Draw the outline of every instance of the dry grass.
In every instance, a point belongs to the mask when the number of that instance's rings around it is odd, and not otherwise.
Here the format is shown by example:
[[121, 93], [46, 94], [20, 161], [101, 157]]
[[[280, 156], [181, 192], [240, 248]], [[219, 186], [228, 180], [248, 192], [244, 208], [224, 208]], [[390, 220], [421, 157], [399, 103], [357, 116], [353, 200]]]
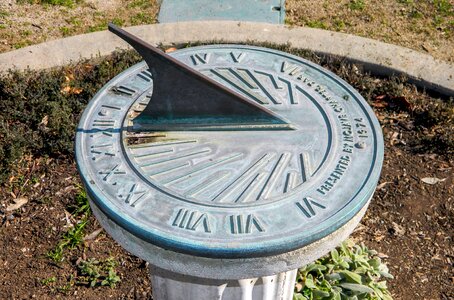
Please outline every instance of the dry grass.
[[[286, 0], [287, 21], [289, 25], [314, 27], [360, 35], [407, 47], [430, 54], [437, 58], [454, 62], [454, 15], [453, 0], [383, 0], [379, 1], [363, 0]], [[124, 26], [155, 23], [159, 6], [157, 0], [0, 0], [0, 53], [30, 45], [67, 36], [105, 29], [108, 21]]]
[[156, 0], [39, 0], [0, 0], [0, 52], [4, 52], [34, 44], [69, 36], [106, 29], [108, 21], [112, 21], [118, 25], [127, 26], [155, 23], [158, 7]]
[[306, 0], [286, 0], [287, 23], [293, 25], [314, 27], [353, 34], [407, 47], [419, 51], [428, 53], [437, 58], [453, 62], [454, 58], [454, 9], [452, 0], [383, 0], [379, 1], [363, 0], [322, 0], [318, 1]]

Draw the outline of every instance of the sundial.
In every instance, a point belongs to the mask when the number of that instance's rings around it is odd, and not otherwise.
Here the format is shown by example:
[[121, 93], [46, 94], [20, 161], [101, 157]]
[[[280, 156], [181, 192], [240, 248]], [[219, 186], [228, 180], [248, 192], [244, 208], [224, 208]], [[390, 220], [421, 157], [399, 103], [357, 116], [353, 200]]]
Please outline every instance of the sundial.
[[[383, 148], [381, 129], [371, 109], [363, 98], [347, 83], [326, 69], [299, 57], [271, 49], [241, 45], [210, 45], [187, 48], [166, 54], [123, 30], [112, 25], [108, 28], [126, 41], [141, 54], [144, 60], [121, 73], [104, 86], [90, 102], [83, 115], [77, 130], [76, 145], [77, 165], [95, 211], [104, 226], [124, 247], [158, 267], [175, 272], [185, 259], [187, 264], [181, 274], [212, 277], [216, 271], [219, 278], [234, 278], [233, 272], [225, 263], [238, 261], [244, 266], [260, 258], [273, 258], [277, 261], [288, 253], [293, 253], [337, 232], [366, 207], [375, 189], [382, 166]], [[279, 272], [295, 269], [303, 260], [292, 254]], [[245, 271], [244, 276], [261, 276], [257, 270]], [[205, 261], [213, 261], [210, 268], [202, 267]], [[267, 261], [271, 265], [279, 263]]]

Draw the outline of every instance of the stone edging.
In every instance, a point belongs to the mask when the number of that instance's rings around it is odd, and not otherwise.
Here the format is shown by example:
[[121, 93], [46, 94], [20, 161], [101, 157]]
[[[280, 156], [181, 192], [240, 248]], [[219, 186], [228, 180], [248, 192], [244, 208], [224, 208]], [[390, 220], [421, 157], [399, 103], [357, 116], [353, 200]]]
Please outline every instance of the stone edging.
[[[454, 65], [435, 59], [431, 55], [426, 55], [410, 49], [352, 35], [311, 28], [299, 27], [292, 27], [262, 23], [239, 22], [233, 21], [199, 21], [195, 22], [168, 23], [127, 27], [128, 31], [139, 36], [152, 44], [177, 44], [216, 41], [221, 41], [229, 43], [245, 43], [250, 42], [282, 44], [290, 43], [292, 47], [310, 50], [317, 53], [333, 55], [343, 57], [352, 62], [363, 64], [365, 69], [377, 75], [405, 74], [412, 82], [421, 87], [439, 92], [445, 95], [454, 96]], [[126, 43], [107, 31], [102, 31], [62, 39], [31, 46], [17, 50], [0, 54], [0, 73], [12, 69], [44, 69], [64, 65], [83, 58], [108, 55], [116, 49], [124, 49], [128, 47]]]

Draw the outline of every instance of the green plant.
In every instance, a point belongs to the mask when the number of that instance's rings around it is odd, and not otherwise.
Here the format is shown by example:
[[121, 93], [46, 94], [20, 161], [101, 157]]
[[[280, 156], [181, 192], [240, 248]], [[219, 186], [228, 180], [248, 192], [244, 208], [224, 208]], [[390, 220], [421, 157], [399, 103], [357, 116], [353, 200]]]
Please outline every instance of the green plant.
[[364, 0], [350, 0], [349, 4], [349, 8], [352, 10], [363, 10], [365, 8], [365, 4], [366, 5]]
[[10, 15], [10, 13], [9, 12], [4, 10], [0, 10], [0, 18], [6, 17]]
[[61, 262], [63, 259], [63, 254], [65, 249], [73, 249], [82, 243], [84, 235], [84, 230], [88, 222], [88, 221], [85, 217], [84, 219], [75, 224], [74, 227], [65, 233], [55, 248], [47, 253], [47, 256], [56, 262]]
[[130, 17], [130, 21], [132, 25], [137, 25], [144, 24], [153, 23], [153, 17], [149, 14], [144, 12], [140, 12], [135, 15]]
[[78, 186], [79, 190], [75, 198], [75, 204], [69, 207], [73, 217], [76, 218], [80, 218], [80, 221], [75, 224], [74, 227], [65, 233], [55, 248], [47, 253], [47, 256], [56, 262], [61, 262], [63, 259], [63, 254], [65, 249], [73, 249], [79, 245], [83, 242], [84, 232], [86, 226], [88, 222], [88, 218], [91, 213], [89, 204], [87, 196], [85, 190], [80, 186]]
[[328, 25], [322, 21], [320, 20], [316, 20], [312, 21], [308, 21], [307, 24], [308, 27], [314, 28], [327, 29], [328, 27]]
[[379, 281], [383, 278], [393, 278], [388, 272], [388, 268], [383, 264], [378, 256], [376, 251], [370, 250], [363, 245], [355, 245], [350, 241], [346, 241], [328, 255], [298, 270], [297, 280], [295, 288], [294, 300], [311, 299], [309, 300], [325, 299], [340, 300], [346, 299], [391, 300], [392, 298], [386, 286], [386, 281]]
[[70, 35], [72, 31], [71, 28], [64, 26], [62, 27], [59, 28], [59, 29], [63, 36], [65, 37]]
[[51, 283], [57, 282], [56, 281], [56, 277], [54, 276], [49, 278], [43, 279], [40, 281], [41, 284], [46, 286], [50, 284]]
[[152, 7], [153, 3], [153, 1], [149, 0], [135, 0], [131, 2], [126, 6], [129, 8], [135, 8], [146, 9]]
[[[131, 51], [112, 54], [107, 59], [90, 61], [86, 60], [72, 66], [45, 71], [13, 71], [0, 75], [0, 185], [5, 184], [8, 180], [20, 167], [18, 162], [26, 155], [42, 157], [72, 157], [74, 147], [73, 143], [75, 131], [80, 114], [88, 101], [107, 81], [120, 72], [140, 60], [139, 56]], [[77, 92], [62, 92], [62, 86], [74, 87]], [[17, 46], [27, 46], [25, 43]]]
[[77, 280], [79, 284], [86, 284], [92, 287], [99, 286], [104, 286], [115, 287], [116, 283], [121, 281], [115, 270], [117, 263], [113, 258], [107, 258], [109, 259], [99, 261], [95, 259], [90, 259], [82, 261], [77, 265], [80, 275]]
[[31, 4], [51, 5], [63, 6], [67, 7], [72, 8], [76, 5], [82, 2], [84, 0], [18, 0], [20, 1], [16, 1], [20, 4], [26, 3]]
[[86, 193], [85, 189], [82, 186], [78, 185], [77, 187], [79, 191], [76, 195], [75, 200], [75, 205], [71, 206], [72, 215], [77, 217], [80, 216], [84, 216], [85, 218], [89, 216], [91, 212], [88, 199]]
[[454, 15], [454, 8], [452, 2], [449, 0], [434, 0], [433, 2], [436, 9], [439, 13], [445, 16], [447, 16]]

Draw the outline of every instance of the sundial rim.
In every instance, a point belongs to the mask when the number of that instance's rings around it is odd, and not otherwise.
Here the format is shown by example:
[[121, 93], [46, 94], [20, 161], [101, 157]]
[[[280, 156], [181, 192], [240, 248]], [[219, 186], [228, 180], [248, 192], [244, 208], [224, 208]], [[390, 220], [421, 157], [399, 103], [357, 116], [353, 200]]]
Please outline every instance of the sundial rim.
[[[94, 113], [100, 100], [109, 92], [112, 87], [128, 78], [133, 74], [137, 74], [146, 67], [143, 62], [129, 68], [111, 80], [96, 94], [83, 113], [76, 137], [76, 161], [81, 177], [91, 199], [107, 216], [127, 231], [154, 245], [170, 250], [202, 257], [235, 258], [243, 258], [273, 255], [301, 248], [330, 234], [345, 224], [367, 204], [375, 189], [380, 174], [383, 158], [383, 143], [381, 130], [378, 122], [371, 109], [359, 93], [352, 89], [347, 90], [352, 99], [364, 113], [373, 137], [365, 139], [366, 149], [360, 149], [357, 144], [362, 141], [358, 138], [353, 143], [355, 153], [367, 152], [371, 148], [373, 153], [369, 171], [365, 175], [367, 179], [356, 192], [350, 194], [350, 201], [344, 200], [344, 205], [338, 208], [334, 213], [319, 219], [321, 225], [305, 227], [303, 221], [307, 213], [316, 219], [319, 215], [312, 215], [311, 209], [322, 210], [317, 204], [327, 206], [327, 202], [320, 202], [317, 197], [312, 203], [312, 195], [288, 201], [294, 205], [294, 211], [301, 209], [302, 219], [289, 219], [286, 226], [295, 226], [301, 230], [294, 230], [291, 235], [284, 235], [278, 236], [274, 234], [272, 238], [267, 238], [265, 229], [263, 237], [252, 241], [247, 238], [261, 234], [259, 228], [269, 225], [266, 219], [260, 221], [264, 221], [264, 225], [251, 225], [252, 230], [249, 235], [242, 235], [246, 242], [240, 243], [240, 237], [229, 239], [232, 232], [228, 232], [228, 228], [219, 225], [220, 222], [230, 222], [227, 217], [214, 222], [217, 227], [226, 229], [224, 244], [219, 241], [219, 236], [213, 239], [212, 234], [214, 229], [210, 228], [211, 232], [199, 233], [197, 237], [191, 236], [191, 232], [183, 230], [178, 226], [171, 226], [178, 217], [178, 208], [181, 202], [176, 202], [174, 212], [165, 219], [166, 226], [170, 226], [168, 231], [148, 226], [138, 219], [136, 212], [130, 213], [123, 207], [119, 208], [117, 200], [107, 199], [104, 188], [99, 186], [99, 178], [94, 180], [94, 174], [90, 167], [90, 161], [84, 144], [88, 138], [87, 134], [81, 129], [86, 127], [86, 122]], [[285, 58], [292, 62], [297, 62], [338, 82], [339, 86], [351, 87], [347, 83], [329, 71], [313, 63], [299, 57], [279, 51], [266, 48], [243, 45], [230, 45], [210, 45], [200, 46], [179, 50], [171, 54], [176, 57], [207, 51], [242, 50]], [[199, 207], [207, 207], [213, 210], [226, 210], [231, 212], [236, 209], [234, 205], [218, 205], [212, 206], [208, 203], [189, 200], [183, 205], [187, 211]], [[275, 200], [261, 204], [251, 205], [251, 207], [269, 206], [278, 209], [287, 200], [285, 195]], [[237, 207], [238, 213], [248, 207], [247, 203]], [[332, 169], [322, 170], [326, 173], [317, 176], [328, 176]], [[147, 92], [143, 91], [135, 96], [136, 100]], [[308, 88], [310, 94], [317, 98], [317, 93]], [[254, 223], [255, 210], [249, 220]], [[132, 165], [132, 169], [136, 168], [136, 175], [142, 172]], [[171, 190], [163, 188], [164, 192], [172, 194]], [[119, 148], [123, 151], [128, 147], [123, 145]], [[308, 180], [307, 186], [316, 185]], [[330, 116], [333, 122], [338, 116]], [[328, 157], [332, 165], [334, 157]], [[247, 215], [243, 222], [245, 227], [247, 220]], [[342, 185], [347, 180], [342, 177]], [[303, 225], [294, 225], [300, 221]], [[177, 194], [169, 196], [178, 198]], [[304, 207], [307, 203], [312, 207]], [[323, 101], [322, 97], [316, 101]], [[121, 121], [122, 127], [125, 122]], [[144, 180], [142, 184], [148, 182]]]

